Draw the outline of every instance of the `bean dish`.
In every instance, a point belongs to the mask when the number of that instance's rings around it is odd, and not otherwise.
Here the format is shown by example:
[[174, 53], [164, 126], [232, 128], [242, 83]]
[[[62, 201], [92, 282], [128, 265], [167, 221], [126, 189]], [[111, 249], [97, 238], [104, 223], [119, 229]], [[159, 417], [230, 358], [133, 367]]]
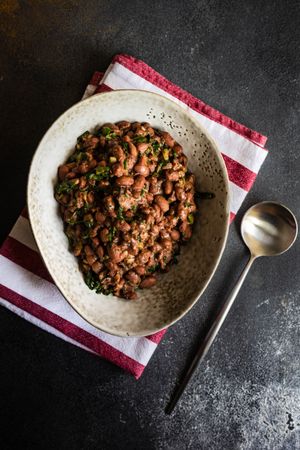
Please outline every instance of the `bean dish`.
[[172, 264], [176, 263], [181, 244], [189, 240], [192, 235], [192, 227], [196, 210], [195, 195], [195, 177], [187, 168], [187, 158], [182, 148], [169, 133], [155, 129], [148, 123], [122, 121], [115, 124], [106, 123], [94, 132], [87, 131], [77, 138], [77, 143], [73, 152], [66, 162], [58, 168], [58, 181], [55, 187], [55, 198], [59, 204], [60, 211], [64, 224], [64, 230], [69, 240], [69, 248], [77, 258], [86, 283], [90, 289], [94, 289], [97, 293], [110, 294], [130, 300], [137, 298], [137, 288], [150, 288], [156, 284], [158, 272], [167, 272]]

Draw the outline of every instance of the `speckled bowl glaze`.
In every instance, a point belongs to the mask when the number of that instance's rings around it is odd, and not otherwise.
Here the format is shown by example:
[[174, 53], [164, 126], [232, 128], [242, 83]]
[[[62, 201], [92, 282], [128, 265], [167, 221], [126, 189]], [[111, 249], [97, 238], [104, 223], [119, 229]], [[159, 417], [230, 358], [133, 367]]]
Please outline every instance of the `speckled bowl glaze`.
[[[174, 323], [190, 310], [207, 286], [218, 264], [226, 242], [229, 219], [229, 201], [227, 172], [222, 158], [214, 142], [203, 128], [183, 109], [174, 102], [159, 95], [144, 91], [134, 90], [121, 90], [95, 95], [75, 105], [58, 118], [44, 136], [35, 153], [30, 170], [27, 195], [30, 220], [36, 241], [47, 268], [60, 291], [77, 312], [86, 320], [98, 328], [109, 333], [121, 336], [149, 335]], [[53, 193], [57, 175], [57, 168], [72, 152], [78, 135], [87, 130], [93, 130], [98, 126], [106, 122], [116, 122], [120, 120], [150, 122], [153, 127], [167, 131], [182, 145], [189, 161], [188, 166], [195, 175], [198, 190], [214, 192], [215, 196], [214, 200], [203, 200], [200, 205], [200, 212], [195, 221], [192, 239], [182, 249], [178, 264], [172, 267], [168, 273], [160, 275], [157, 285], [151, 289], [138, 291], [138, 300], [130, 301], [95, 293], [87, 287], [79, 270], [77, 260], [68, 250], [68, 242], [63, 230], [63, 225]]]

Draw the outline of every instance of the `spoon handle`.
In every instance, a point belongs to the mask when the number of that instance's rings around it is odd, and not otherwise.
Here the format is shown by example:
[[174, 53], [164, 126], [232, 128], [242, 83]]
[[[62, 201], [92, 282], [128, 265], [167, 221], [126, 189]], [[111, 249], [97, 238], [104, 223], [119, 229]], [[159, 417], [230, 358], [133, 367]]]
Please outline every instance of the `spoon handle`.
[[240, 276], [235, 286], [227, 299], [219, 311], [213, 323], [204, 340], [200, 345], [196, 353], [192, 362], [174, 393], [172, 398], [165, 411], [169, 415], [173, 410], [185, 389], [189, 381], [200, 363], [205, 357], [208, 352], [229, 312], [232, 305], [247, 275], [252, 264], [256, 257], [252, 255], [251, 256], [248, 262]]

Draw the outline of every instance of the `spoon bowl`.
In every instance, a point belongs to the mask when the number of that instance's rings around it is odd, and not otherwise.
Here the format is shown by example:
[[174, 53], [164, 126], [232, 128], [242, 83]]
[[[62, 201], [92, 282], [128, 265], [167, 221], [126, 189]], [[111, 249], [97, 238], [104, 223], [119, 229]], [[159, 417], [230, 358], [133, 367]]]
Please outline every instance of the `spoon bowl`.
[[252, 206], [245, 214], [241, 225], [241, 233], [244, 241], [248, 247], [253, 257], [266, 256], [273, 256], [282, 254], [292, 246], [297, 236], [298, 231], [298, 227], [296, 219], [293, 213], [286, 207], [278, 203], [265, 201]]

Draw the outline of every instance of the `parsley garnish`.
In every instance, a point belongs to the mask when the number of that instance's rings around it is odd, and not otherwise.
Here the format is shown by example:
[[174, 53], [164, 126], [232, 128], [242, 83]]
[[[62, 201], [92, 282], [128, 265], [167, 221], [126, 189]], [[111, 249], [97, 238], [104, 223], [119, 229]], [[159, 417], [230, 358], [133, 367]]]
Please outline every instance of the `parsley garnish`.
[[55, 191], [57, 194], [61, 194], [65, 193], [67, 194], [71, 192], [75, 187], [77, 183], [72, 180], [68, 180], [70, 181], [64, 181], [56, 185], [55, 190]]

